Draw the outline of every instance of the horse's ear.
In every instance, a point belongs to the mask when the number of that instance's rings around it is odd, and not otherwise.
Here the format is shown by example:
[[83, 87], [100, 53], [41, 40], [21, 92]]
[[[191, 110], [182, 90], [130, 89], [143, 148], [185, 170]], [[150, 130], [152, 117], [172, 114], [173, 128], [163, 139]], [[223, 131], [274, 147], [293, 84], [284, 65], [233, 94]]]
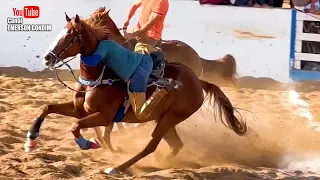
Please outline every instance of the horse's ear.
[[106, 10], [106, 7], [104, 6], [102, 7], [100, 7], [100, 11], [98, 12], [102, 12]]
[[111, 10], [110, 8], [107, 12], [108, 15]]
[[76, 23], [80, 23], [81, 22], [80, 18], [76, 13], [75, 22]]
[[71, 20], [67, 14], [65, 11], [65, 13], [66, 21], [68, 22], [72, 21]]

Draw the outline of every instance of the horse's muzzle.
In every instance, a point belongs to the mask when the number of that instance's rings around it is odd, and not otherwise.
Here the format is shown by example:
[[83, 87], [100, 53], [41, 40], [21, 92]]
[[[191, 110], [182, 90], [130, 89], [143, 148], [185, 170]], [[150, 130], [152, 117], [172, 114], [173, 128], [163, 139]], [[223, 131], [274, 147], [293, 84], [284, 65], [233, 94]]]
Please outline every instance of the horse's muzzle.
[[48, 53], [48, 54], [44, 56], [44, 58], [46, 61], [50, 61], [52, 59], [53, 55], [50, 53]]
[[46, 53], [43, 57], [43, 65], [47, 66], [51, 66], [55, 61], [55, 57], [56, 58], [53, 54], [49, 52], [50, 53]]

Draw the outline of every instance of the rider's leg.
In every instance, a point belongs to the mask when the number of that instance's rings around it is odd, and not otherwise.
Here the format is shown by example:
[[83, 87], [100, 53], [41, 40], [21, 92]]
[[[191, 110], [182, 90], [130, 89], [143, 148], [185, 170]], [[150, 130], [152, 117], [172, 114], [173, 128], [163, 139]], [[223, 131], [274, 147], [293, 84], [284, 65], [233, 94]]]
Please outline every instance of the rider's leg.
[[162, 42], [163, 42], [161, 38], [159, 41], [158, 40], [155, 46], [156, 47], [162, 49]]
[[152, 70], [152, 59], [149, 55], [145, 55], [140, 65], [131, 77], [130, 80], [128, 89], [129, 99], [134, 111], [137, 118], [138, 119], [143, 120], [149, 117], [155, 108], [160, 102], [164, 96], [168, 93], [165, 89], [157, 90], [154, 92], [148, 100], [146, 100], [146, 88], [148, 80], [149, 77]]

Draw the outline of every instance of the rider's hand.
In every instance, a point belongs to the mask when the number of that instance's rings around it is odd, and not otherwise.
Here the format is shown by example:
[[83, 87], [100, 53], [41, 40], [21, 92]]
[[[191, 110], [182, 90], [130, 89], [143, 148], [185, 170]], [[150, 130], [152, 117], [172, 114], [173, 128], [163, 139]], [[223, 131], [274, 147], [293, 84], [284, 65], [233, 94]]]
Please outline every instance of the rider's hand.
[[125, 23], [123, 25], [123, 29], [126, 30], [129, 25], [129, 20], [125, 21]]

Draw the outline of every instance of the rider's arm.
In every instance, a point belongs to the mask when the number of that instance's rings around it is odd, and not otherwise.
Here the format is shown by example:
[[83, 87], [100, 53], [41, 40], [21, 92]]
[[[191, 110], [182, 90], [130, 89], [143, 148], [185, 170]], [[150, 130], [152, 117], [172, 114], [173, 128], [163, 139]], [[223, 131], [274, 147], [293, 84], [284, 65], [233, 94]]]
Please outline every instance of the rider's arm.
[[140, 28], [141, 29], [135, 32], [137, 37], [138, 36], [139, 36], [143, 34], [147, 31], [152, 28], [161, 17], [162, 15], [152, 12], [152, 13], [148, 21], [145, 25]]
[[110, 46], [112, 45], [112, 41], [108, 40], [104, 40], [100, 42], [97, 47], [95, 51], [92, 55], [93, 56], [99, 56], [101, 60], [102, 59], [106, 59], [105, 58], [107, 55], [109, 51], [110, 48], [111, 50]]
[[136, 32], [136, 36], [139, 36], [143, 34], [154, 26], [161, 17], [167, 13], [168, 9], [168, 1], [164, 0], [158, 0], [158, 3], [152, 8], [152, 12], [150, 17], [149, 18], [148, 22], [143, 26]]
[[83, 62], [88, 65], [96, 66], [99, 62], [106, 60], [106, 56], [107, 56], [110, 44], [111, 43], [106, 40], [104, 40], [100, 42], [95, 51], [92, 55], [81, 55], [80, 57], [82, 61]]
[[135, 0], [134, 4], [133, 4], [129, 10], [127, 18], [127, 21], [131, 21], [130, 20], [133, 16], [138, 8], [141, 6], [142, 2], [142, 0]]

